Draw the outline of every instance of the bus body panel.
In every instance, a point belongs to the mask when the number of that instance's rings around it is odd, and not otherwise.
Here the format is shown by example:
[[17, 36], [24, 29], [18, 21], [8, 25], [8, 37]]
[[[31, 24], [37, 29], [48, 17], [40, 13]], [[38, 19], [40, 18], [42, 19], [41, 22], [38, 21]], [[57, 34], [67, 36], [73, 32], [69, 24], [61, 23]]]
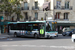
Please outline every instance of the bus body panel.
[[[20, 27], [21, 26], [21, 28], [23, 27], [23, 29], [22, 30], [20, 29], [20, 30], [12, 30], [9, 28], [9, 33], [10, 33], [10, 35], [14, 35], [14, 33], [16, 32], [18, 36], [28, 36], [28, 37], [34, 37], [34, 34], [37, 34], [39, 37], [47, 37], [47, 36], [54, 37], [58, 35], [58, 32], [55, 31], [51, 31], [51, 30], [46, 31], [48, 29], [46, 28], [46, 21], [40, 21], [40, 22], [32, 22], [32, 23], [31, 22], [10, 22], [10, 23], [8, 27], [11, 26], [10, 24], [12, 24], [12, 27], [14, 25], [15, 26], [16, 24], [19, 25], [18, 27]], [[54, 27], [55, 25], [53, 26], [52, 21], [50, 22], [50, 21], [48, 21], [49, 22], [49, 25], [52, 25], [50, 26], [51, 27], [50, 29], [52, 29], [52, 26], [54, 29], [55, 30], [55, 27]], [[38, 27], [37, 29], [39, 29], [34, 31], [33, 30], [30, 30], [33, 27], [34, 29], [36, 29], [36, 26]], [[28, 27], [28, 29], [26, 30], [26, 27]], [[33, 24], [35, 25], [36, 24], [36, 26], [33, 26]], [[22, 24], [20, 25], [20, 24]], [[54, 22], [54, 21], [53, 21]], [[38, 26], [37, 25], [38, 25]], [[29, 29], [29, 30], [28, 29]]]

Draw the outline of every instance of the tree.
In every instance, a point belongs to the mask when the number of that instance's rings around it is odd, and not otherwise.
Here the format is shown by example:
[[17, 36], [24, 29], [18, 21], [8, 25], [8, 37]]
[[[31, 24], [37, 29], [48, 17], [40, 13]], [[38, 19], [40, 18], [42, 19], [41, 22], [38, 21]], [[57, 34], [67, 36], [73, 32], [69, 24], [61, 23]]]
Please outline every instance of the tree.
[[24, 0], [2, 0], [2, 4], [0, 6], [0, 10], [5, 12], [6, 16], [9, 18], [8, 21], [10, 19], [12, 14], [15, 13], [17, 14], [17, 18], [22, 18], [23, 16], [21, 14], [21, 10], [20, 5], [22, 4], [19, 2]]

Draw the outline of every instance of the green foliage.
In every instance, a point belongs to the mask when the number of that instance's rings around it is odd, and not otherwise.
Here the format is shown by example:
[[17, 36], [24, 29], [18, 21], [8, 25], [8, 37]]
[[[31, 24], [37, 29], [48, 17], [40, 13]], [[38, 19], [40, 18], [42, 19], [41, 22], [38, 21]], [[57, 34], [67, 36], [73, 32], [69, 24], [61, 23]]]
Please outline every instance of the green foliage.
[[23, 16], [22, 15], [18, 16], [22, 19], [23, 19]]
[[[2, 0], [3, 5], [2, 3], [0, 6], [0, 10], [3, 11], [7, 12], [9, 14], [7, 15], [11, 17], [11, 16], [15, 11], [16, 15], [17, 13], [20, 19], [21, 18], [22, 18], [21, 11], [20, 5], [20, 1], [24, 1], [22, 0]], [[14, 8], [13, 9], [13, 7], [14, 7]], [[6, 13], [5, 12], [5, 14], [6, 14]], [[20, 16], [21, 16], [21, 17], [20, 17]]]

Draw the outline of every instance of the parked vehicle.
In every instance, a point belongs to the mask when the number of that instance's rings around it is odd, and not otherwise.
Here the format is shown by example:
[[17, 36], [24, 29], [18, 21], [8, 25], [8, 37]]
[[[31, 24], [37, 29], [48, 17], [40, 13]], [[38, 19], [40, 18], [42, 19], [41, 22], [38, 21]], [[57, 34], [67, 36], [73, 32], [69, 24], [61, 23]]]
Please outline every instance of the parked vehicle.
[[72, 37], [71, 38], [72, 42], [75, 42], [75, 28], [72, 33]]
[[71, 36], [73, 31], [73, 29], [67, 28], [65, 28], [63, 33], [61, 34], [64, 36], [69, 35], [67, 36]]

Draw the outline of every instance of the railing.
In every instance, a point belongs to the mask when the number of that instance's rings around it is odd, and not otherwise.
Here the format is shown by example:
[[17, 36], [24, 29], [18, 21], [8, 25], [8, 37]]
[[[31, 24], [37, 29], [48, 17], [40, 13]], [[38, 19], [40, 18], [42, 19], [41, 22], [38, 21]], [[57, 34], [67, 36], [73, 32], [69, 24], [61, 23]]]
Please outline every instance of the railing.
[[39, 10], [39, 7], [34, 7], [33, 5], [32, 10]]
[[29, 10], [29, 7], [22, 7], [21, 10]]
[[54, 6], [54, 9], [61, 9], [61, 6], [60, 8], [56, 6]]
[[65, 6], [61, 6], [60, 8], [56, 6], [54, 6], [54, 9], [58, 9], [65, 10], [72, 10], [72, 6], [69, 6], [69, 8], [65, 8]]

